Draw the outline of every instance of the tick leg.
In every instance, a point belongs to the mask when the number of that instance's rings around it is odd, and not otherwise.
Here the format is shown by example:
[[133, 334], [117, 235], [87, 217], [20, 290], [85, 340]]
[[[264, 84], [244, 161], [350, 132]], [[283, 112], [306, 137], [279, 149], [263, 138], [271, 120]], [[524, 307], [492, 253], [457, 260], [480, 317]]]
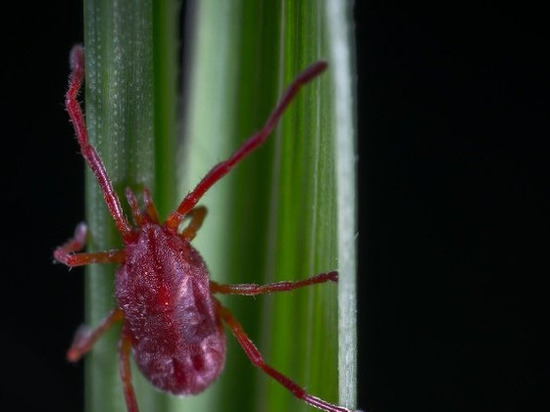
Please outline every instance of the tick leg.
[[334, 271], [331, 272], [319, 274], [303, 280], [291, 282], [287, 281], [272, 283], [264, 285], [252, 284], [219, 284], [213, 281], [210, 281], [210, 290], [213, 293], [244, 295], [248, 296], [268, 293], [289, 291], [303, 287], [315, 284], [327, 282], [337, 282], [338, 278], [338, 272]]
[[60, 254], [70, 254], [68, 253], [79, 251], [83, 249], [86, 241], [87, 228], [85, 223], [81, 221], [76, 227], [74, 233], [73, 238], [69, 239], [66, 243], [56, 249], [54, 253], [55, 255]]
[[202, 206], [194, 208], [185, 216], [190, 218], [191, 220], [188, 226], [181, 232], [181, 237], [188, 239], [189, 241], [193, 239], [196, 235], [196, 233], [200, 228], [206, 215], [207, 211], [206, 207]]
[[129, 187], [126, 187], [125, 194], [127, 201], [130, 206], [134, 223], [138, 226], [143, 226], [144, 220], [135, 195]]
[[92, 329], [86, 326], [81, 326], [77, 331], [72, 344], [67, 353], [67, 359], [72, 362], [78, 361], [85, 353], [89, 351], [98, 339], [115, 323], [123, 319], [123, 312], [119, 309], [114, 309], [102, 320], [98, 326]]
[[111, 183], [101, 159], [96, 151], [89, 142], [84, 116], [78, 101], [77, 97], [84, 79], [84, 52], [82, 46], [74, 46], [70, 54], [71, 73], [69, 81], [69, 88], [66, 94], [65, 101], [66, 108], [74, 127], [77, 139], [81, 149], [82, 154], [96, 178], [102, 191], [105, 202], [115, 222], [116, 227], [124, 239], [130, 238], [132, 233], [132, 229], [124, 215], [120, 201]]
[[70, 267], [80, 266], [92, 263], [121, 263], [124, 259], [124, 254], [122, 250], [116, 250], [103, 252], [89, 253], [73, 253], [83, 249], [86, 237], [86, 227], [85, 223], [80, 223], [75, 230], [74, 237], [58, 248], [54, 252], [54, 258], [58, 261]]
[[70, 267], [82, 266], [94, 263], [122, 263], [125, 258], [124, 250], [117, 250], [89, 253], [72, 253], [62, 254], [55, 250], [54, 255], [56, 260]]
[[127, 409], [128, 412], [138, 412], [138, 407], [131, 379], [130, 357], [131, 345], [130, 339], [123, 328], [122, 336], [119, 345], [119, 353], [120, 359], [119, 367]]
[[271, 114], [261, 130], [252, 135], [233, 155], [226, 160], [215, 165], [189, 194], [185, 197], [176, 210], [168, 218], [165, 225], [175, 231], [185, 216], [197, 203], [200, 199], [209, 189], [214, 184], [229, 172], [235, 165], [261, 145], [269, 136], [285, 110], [289, 105], [302, 86], [306, 84], [322, 73], [327, 68], [327, 63], [323, 61], [319, 61], [306, 68], [290, 85], [286, 90], [276, 107]]
[[329, 412], [353, 412], [353, 410], [340, 406], [332, 404], [319, 398], [306, 393], [306, 391], [296, 383], [284, 375], [267, 364], [251, 339], [247, 336], [239, 322], [234, 317], [228, 309], [221, 305], [221, 304], [216, 298], [217, 313], [229, 328], [253, 364], [258, 367], [290, 391], [293, 395], [314, 407]]
[[150, 192], [146, 186], [144, 189], [144, 199], [146, 210], [147, 213], [152, 223], [159, 223], [159, 218], [158, 213], [151, 196]]
[[128, 203], [131, 207], [132, 215], [134, 221], [137, 226], [141, 226], [147, 221], [154, 223], [159, 223], [158, 213], [154, 204], [150, 193], [148, 189], [144, 187], [144, 193], [145, 213], [142, 212], [139, 207], [138, 202], [136, 197], [129, 187], [126, 187], [125, 193]]

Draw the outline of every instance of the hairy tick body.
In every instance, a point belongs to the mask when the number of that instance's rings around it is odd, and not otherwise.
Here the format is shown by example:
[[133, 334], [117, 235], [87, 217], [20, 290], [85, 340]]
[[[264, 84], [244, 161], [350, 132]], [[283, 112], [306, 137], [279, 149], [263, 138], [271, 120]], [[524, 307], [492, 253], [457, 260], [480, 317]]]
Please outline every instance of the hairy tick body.
[[[168, 217], [164, 223], [160, 222], [149, 191], [145, 189], [143, 195], [144, 206], [141, 210], [134, 193], [127, 189], [125, 195], [130, 206], [134, 225], [130, 224], [123, 212], [120, 200], [114, 189], [99, 155], [89, 142], [83, 113], [77, 99], [84, 77], [84, 52], [82, 46], [75, 46], [71, 53], [71, 75], [65, 103], [76, 133], [81, 152], [97, 180], [108, 208], [123, 241], [123, 249], [91, 253], [80, 252], [85, 246], [86, 226], [82, 223], [77, 226], [74, 237], [55, 250], [54, 259], [71, 267], [97, 263], [120, 263], [115, 279], [115, 294], [117, 306], [94, 328], [80, 327], [66, 356], [72, 362], [79, 360], [114, 323], [123, 322], [119, 348], [120, 360], [119, 367], [128, 412], [139, 412], [132, 383], [129, 357], [132, 352], [140, 371], [157, 388], [178, 395], [196, 394], [209, 386], [220, 374], [224, 367], [226, 346], [223, 324], [229, 328], [253, 364], [284, 386], [298, 398], [315, 407], [328, 412], [350, 412], [350, 409], [330, 403], [307, 393], [296, 383], [266, 363], [254, 344], [231, 313], [214, 297], [213, 293], [245, 295], [249, 296], [267, 293], [288, 291], [315, 284], [337, 281], [338, 275], [336, 271], [319, 274], [296, 282], [281, 282], [264, 285], [250, 284], [223, 285], [210, 280], [207, 267], [201, 256], [190, 243], [201, 226], [207, 209], [196, 205], [206, 191], [267, 139], [286, 108], [302, 86], [314, 79], [326, 69], [326, 62], [317, 62], [300, 74], [286, 91], [261, 130], [253, 135], [228, 159], [214, 166]], [[184, 219], [189, 221], [186, 227], [179, 230]]]
[[211, 297], [207, 267], [200, 255], [187, 240], [172, 235], [159, 225], [148, 224], [141, 228], [137, 242], [126, 247], [126, 260], [116, 274], [115, 295], [119, 306], [124, 314], [125, 332], [130, 337], [137, 365], [156, 387], [174, 394], [186, 395], [198, 393], [210, 385], [222, 371], [225, 359], [225, 337], [220, 320], [216, 315], [216, 307]]

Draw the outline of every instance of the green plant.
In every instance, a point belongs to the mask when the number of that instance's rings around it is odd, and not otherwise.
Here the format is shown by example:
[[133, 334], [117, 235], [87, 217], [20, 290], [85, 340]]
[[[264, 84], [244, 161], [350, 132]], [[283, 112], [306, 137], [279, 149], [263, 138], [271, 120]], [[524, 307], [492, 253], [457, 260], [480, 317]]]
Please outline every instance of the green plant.
[[[325, 77], [305, 90], [286, 115], [271, 141], [221, 182], [200, 202], [210, 208], [206, 221], [194, 243], [204, 257], [216, 281], [232, 283], [257, 282], [302, 278], [318, 272], [339, 268], [342, 277], [338, 288], [327, 285], [282, 296], [253, 299], [238, 297], [224, 299], [262, 351], [266, 359], [318, 396], [353, 404], [355, 395], [354, 280], [354, 130], [342, 131], [342, 117], [353, 123], [353, 95], [342, 98], [338, 87], [350, 87], [349, 80], [353, 69], [338, 57], [342, 47], [350, 50], [348, 34], [338, 34], [347, 6], [334, 1], [289, 3], [228, 1], [198, 1], [189, 55], [184, 135], [186, 139], [176, 163], [177, 55], [178, 46], [177, 1], [112, 2], [105, 0], [85, 0], [86, 110], [90, 138], [101, 154], [116, 189], [150, 187], [162, 218], [215, 162], [228, 156], [244, 138], [261, 126], [285, 84], [309, 63], [326, 57], [331, 65]], [[142, 411], [207, 410], [251, 410], [261, 402], [261, 410], [309, 410], [251, 366], [238, 345], [228, 336], [228, 362], [224, 376], [203, 394], [184, 401], [156, 392], [135, 369], [133, 375]], [[99, 342], [86, 361], [87, 411], [124, 411], [116, 351], [116, 330]], [[92, 251], [116, 247], [118, 240], [93, 178], [87, 174], [87, 221], [91, 231], [89, 246]], [[91, 267], [87, 276], [87, 323], [96, 324], [114, 304], [112, 297], [113, 266], [100, 265]], [[340, 393], [336, 363], [340, 362]], [[180, 191], [175, 189], [178, 174]]]

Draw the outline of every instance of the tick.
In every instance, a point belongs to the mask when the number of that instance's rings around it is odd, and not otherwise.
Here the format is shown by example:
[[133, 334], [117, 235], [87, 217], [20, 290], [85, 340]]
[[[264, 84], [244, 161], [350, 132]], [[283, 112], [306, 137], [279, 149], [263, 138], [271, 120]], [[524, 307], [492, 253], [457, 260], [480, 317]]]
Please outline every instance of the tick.
[[[78, 225], [72, 238], [54, 251], [54, 259], [70, 267], [74, 267], [94, 263], [116, 263], [120, 265], [116, 273], [114, 289], [116, 307], [94, 328], [80, 327], [66, 356], [72, 362], [78, 361], [113, 324], [121, 322], [122, 326], [119, 344], [119, 368], [128, 412], [139, 412], [132, 383], [129, 358], [132, 351], [137, 366], [145, 377], [158, 389], [177, 395], [191, 395], [203, 391], [219, 376], [224, 367], [226, 347], [223, 325], [228, 327], [253, 364], [277, 381], [298, 398], [315, 407], [328, 412], [351, 412], [347, 408], [335, 405], [309, 394], [295, 382], [267, 364], [254, 344], [246, 334], [237, 319], [214, 297], [214, 293], [252, 296], [267, 293], [288, 291], [315, 284], [338, 281], [338, 273], [334, 271], [293, 282], [280, 282], [263, 285], [251, 284], [220, 284], [211, 280], [205, 263], [198, 252], [191, 244], [206, 215], [206, 207], [195, 205], [207, 191], [236, 165], [265, 141], [301, 87], [320, 75], [328, 65], [321, 60], [307, 68], [291, 83], [261, 130], [252, 135], [232, 156], [214, 166], [168, 217], [164, 223], [160, 221], [150, 193], [146, 188], [143, 194], [144, 207], [140, 209], [136, 195], [128, 188], [125, 193], [134, 225], [124, 215], [120, 200], [113, 187], [101, 158], [89, 141], [83, 113], [77, 98], [84, 79], [84, 49], [75, 45], [70, 56], [71, 72], [65, 103], [83, 156], [96, 178], [109, 211], [123, 242], [122, 249], [91, 253], [79, 252], [84, 248], [87, 230], [84, 222]], [[185, 219], [188, 223], [184, 228], [179, 228]]]

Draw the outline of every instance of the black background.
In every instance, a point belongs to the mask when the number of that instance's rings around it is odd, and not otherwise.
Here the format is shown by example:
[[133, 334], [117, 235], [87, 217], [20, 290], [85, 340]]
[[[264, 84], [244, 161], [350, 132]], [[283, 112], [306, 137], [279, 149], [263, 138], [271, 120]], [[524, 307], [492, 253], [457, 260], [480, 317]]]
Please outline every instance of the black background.
[[[544, 35], [545, 13], [535, 10], [462, 4], [425, 7], [367, 1], [356, 5], [359, 120], [359, 223], [360, 407], [369, 411], [440, 410], [526, 411], [534, 404], [535, 386], [548, 370], [541, 355], [541, 339], [547, 326], [544, 279], [549, 275], [546, 257], [549, 227], [546, 216], [549, 201], [547, 184], [548, 94], [548, 42]], [[53, 248], [70, 234], [83, 215], [82, 163], [76, 145], [66, 138], [73, 134], [62, 104], [67, 78], [67, 55], [72, 45], [82, 40], [81, 4], [68, 1], [62, 10], [53, 8], [48, 2], [16, 3], [2, 18], [1, 110], [2, 270], [0, 293], [2, 374], [1, 399], [4, 406], [14, 399], [19, 410], [82, 410], [81, 365], [69, 365], [63, 358], [76, 326], [82, 321], [82, 277], [71, 277], [50, 262]]]

